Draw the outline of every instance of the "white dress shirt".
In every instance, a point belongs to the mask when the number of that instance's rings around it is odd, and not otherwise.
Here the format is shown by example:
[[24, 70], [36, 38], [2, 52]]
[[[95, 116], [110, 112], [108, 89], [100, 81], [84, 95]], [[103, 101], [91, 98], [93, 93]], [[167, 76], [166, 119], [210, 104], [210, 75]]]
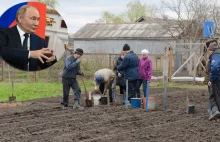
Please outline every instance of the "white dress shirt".
[[[20, 29], [22, 28], [20, 28], [17, 24], [17, 28], [21, 39], [21, 44], [23, 47], [23, 42], [25, 38], [24, 34], [26, 33]], [[30, 33], [28, 39], [27, 44], [28, 50], [30, 50]], [[30, 53], [29, 51], [28, 57], [29, 60], [30, 57]]]

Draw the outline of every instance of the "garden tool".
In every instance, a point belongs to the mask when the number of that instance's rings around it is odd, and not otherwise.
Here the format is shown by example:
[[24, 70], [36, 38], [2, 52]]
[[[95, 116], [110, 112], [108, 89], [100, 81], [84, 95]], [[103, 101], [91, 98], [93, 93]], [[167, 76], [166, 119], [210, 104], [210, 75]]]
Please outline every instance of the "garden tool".
[[14, 96], [14, 67], [12, 70], [12, 96], [9, 97], [9, 102], [13, 102], [16, 101], [16, 96]]
[[86, 86], [85, 85], [83, 76], [81, 77], [82, 81], [82, 82], [84, 86], [86, 98], [85, 103], [86, 101], [86, 106], [88, 107], [92, 107], [93, 105], [93, 103], [91, 99], [91, 94], [88, 93], [86, 89]]

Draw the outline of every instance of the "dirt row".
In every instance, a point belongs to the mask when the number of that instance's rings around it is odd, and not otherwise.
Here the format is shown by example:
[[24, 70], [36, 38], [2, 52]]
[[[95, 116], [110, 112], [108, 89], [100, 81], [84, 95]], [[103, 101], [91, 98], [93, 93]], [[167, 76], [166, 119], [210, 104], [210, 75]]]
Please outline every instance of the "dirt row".
[[[165, 113], [163, 109], [163, 89], [155, 89], [151, 88], [149, 96], [155, 96], [157, 103], [156, 110], [147, 112], [142, 109], [126, 109], [124, 105], [120, 106], [98, 106], [82, 110], [73, 110], [70, 108], [67, 110], [62, 110], [62, 106], [60, 104], [61, 98], [50, 98], [34, 100], [30, 102], [24, 102], [22, 106], [11, 108], [0, 109], [0, 133], [1, 141], [77, 141], [81, 141], [85, 142], [90, 141], [108, 141], [125, 141], [123, 142], [132, 141], [219, 141], [220, 123], [219, 121], [208, 121], [207, 107], [208, 105], [208, 96], [206, 90], [186, 89], [168, 89], [167, 104], [167, 112]], [[190, 104], [194, 104], [196, 107], [196, 114], [187, 114], [186, 111], [187, 101], [186, 101], [188, 95]], [[71, 95], [71, 104], [73, 103], [73, 99]]]

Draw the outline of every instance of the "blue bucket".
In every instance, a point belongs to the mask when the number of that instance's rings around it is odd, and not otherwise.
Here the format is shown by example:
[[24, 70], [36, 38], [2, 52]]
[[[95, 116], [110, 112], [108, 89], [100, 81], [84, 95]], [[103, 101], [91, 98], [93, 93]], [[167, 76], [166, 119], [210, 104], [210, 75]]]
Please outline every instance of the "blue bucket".
[[141, 98], [131, 98], [131, 104], [132, 108], [140, 108], [141, 106]]

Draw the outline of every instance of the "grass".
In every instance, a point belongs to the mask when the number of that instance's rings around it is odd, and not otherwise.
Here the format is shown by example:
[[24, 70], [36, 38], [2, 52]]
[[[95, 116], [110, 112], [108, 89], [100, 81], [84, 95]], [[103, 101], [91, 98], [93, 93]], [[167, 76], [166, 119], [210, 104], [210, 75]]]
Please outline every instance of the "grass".
[[[195, 89], [207, 89], [207, 85], [203, 84], [197, 84], [193, 85], [192, 83], [181, 83], [183, 82], [179, 83], [171, 82], [167, 84], [167, 87], [170, 88], [180, 88]], [[150, 87], [155, 88], [164, 88], [163, 82], [151, 82], [150, 85]]]
[[[15, 83], [14, 84], [14, 96], [16, 96], [16, 101], [25, 101], [39, 98], [54, 97], [61, 96], [63, 95], [62, 90], [62, 83], [60, 82], [54, 82], [50, 83], [46, 82], [29, 82], [31, 83], [23, 82], [17, 82]], [[12, 94], [12, 86], [10, 82], [0, 82], [0, 102], [7, 102], [10, 95], [11, 96]], [[87, 91], [93, 90], [94, 89], [92, 80], [86, 80], [85, 78], [85, 83], [87, 87]], [[84, 92], [84, 87], [80, 78], [78, 78], [78, 81], [83, 94]]]
[[[14, 96], [16, 96], [16, 101], [25, 101], [39, 98], [54, 97], [62, 96], [63, 95], [62, 88], [62, 83], [60, 82], [16, 82], [14, 85]], [[12, 86], [10, 82], [0, 82], [0, 102], [7, 102], [9, 97], [12, 93]], [[207, 85], [201, 84], [195, 85], [189, 84], [191, 83], [180, 83], [170, 82], [172, 83], [168, 83], [167, 87], [170, 88], [186, 88], [203, 89], [207, 89]], [[90, 91], [94, 89], [93, 80], [84, 79], [85, 82], [87, 91]], [[163, 88], [163, 82], [151, 82], [150, 85], [151, 88]], [[80, 77], [76, 80], [78, 80], [82, 93], [84, 93], [84, 86]], [[71, 94], [73, 93], [71, 90]]]

